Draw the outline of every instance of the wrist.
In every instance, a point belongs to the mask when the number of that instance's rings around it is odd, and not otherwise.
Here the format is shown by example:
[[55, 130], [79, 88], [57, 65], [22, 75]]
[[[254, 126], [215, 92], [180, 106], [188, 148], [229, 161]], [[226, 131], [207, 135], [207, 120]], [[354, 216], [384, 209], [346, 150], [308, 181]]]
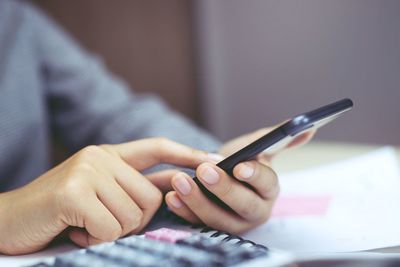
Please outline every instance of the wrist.
[[56, 210], [53, 204], [53, 193], [45, 190], [40, 190], [32, 183], [15, 190], [0, 194], [0, 254], [15, 255], [29, 253], [39, 250], [45, 246], [65, 228], [62, 223], [56, 215]]
[[9, 196], [10, 192], [0, 193], [0, 247], [0, 254], [11, 254], [10, 248], [8, 247], [9, 243], [9, 231], [8, 226], [10, 223], [10, 216], [9, 212], [11, 209], [10, 210], [9, 200]]

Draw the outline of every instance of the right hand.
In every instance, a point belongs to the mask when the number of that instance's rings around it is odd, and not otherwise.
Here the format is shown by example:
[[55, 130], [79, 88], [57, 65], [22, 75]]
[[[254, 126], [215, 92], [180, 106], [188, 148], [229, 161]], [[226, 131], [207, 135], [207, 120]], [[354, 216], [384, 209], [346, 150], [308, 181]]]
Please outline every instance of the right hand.
[[[161, 163], [166, 163], [195, 168], [201, 163], [209, 160], [209, 155], [205, 152], [199, 151], [162, 138], [152, 138], [116, 145], [89, 146], [83, 149], [59, 165], [44, 174], [26, 186], [0, 195], [0, 253], [9, 254], [20, 254], [34, 252], [44, 247], [55, 237], [68, 227], [74, 227], [68, 233], [71, 240], [82, 247], [106, 241], [112, 241], [127, 234], [139, 232], [150, 220], [161, 204], [163, 197], [159, 189], [141, 174], [142, 170]], [[166, 173], [160, 172], [162, 176]]]

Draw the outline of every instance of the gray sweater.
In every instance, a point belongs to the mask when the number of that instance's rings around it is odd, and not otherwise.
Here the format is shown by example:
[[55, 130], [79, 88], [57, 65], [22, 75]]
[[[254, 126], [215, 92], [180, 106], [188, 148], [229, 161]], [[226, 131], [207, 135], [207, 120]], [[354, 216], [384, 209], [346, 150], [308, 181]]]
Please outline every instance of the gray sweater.
[[83, 50], [77, 43], [44, 14], [27, 3], [13, 0], [0, 0], [0, 192], [19, 187], [34, 179], [51, 168], [51, 147], [48, 142], [55, 133], [72, 152], [90, 144], [109, 143], [116, 143], [153, 136], [164, 136], [185, 144], [206, 150], [216, 150], [219, 144], [215, 139], [178, 114], [172, 111], [159, 99], [153, 96], [144, 96], [132, 94], [125, 83], [108, 72], [99, 59]]

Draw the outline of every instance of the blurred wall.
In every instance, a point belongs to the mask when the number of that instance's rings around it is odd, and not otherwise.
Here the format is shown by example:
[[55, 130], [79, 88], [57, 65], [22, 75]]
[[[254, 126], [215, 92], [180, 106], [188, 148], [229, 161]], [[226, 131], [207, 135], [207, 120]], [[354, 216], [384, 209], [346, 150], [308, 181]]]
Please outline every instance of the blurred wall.
[[400, 48], [400, 1], [396, 0], [223, 0], [173, 0], [167, 1], [157, 0], [83, 1], [35, 0], [90, 50], [102, 56], [111, 70], [124, 78], [138, 91], [154, 92], [159, 94], [175, 108], [192, 118], [205, 121], [208, 128], [223, 140], [257, 128], [274, 124], [294, 115], [344, 97], [351, 97], [355, 103], [354, 110], [321, 130], [317, 137], [323, 139], [360, 142], [385, 143], [400, 145]]
[[111, 71], [122, 77], [138, 92], [153, 92], [160, 95], [172, 106], [179, 111], [194, 119], [199, 119], [198, 105], [195, 84], [191, 31], [191, 2], [184, 0], [148, 0], [144, 1], [138, 0], [103, 1], [89, 0], [73, 1], [53, 0], [35, 0], [34, 2], [43, 8], [59, 23], [63, 26], [84, 46], [89, 50], [102, 57]]
[[220, 137], [225, 139], [255, 128], [275, 124], [294, 115], [345, 97], [351, 97], [355, 103], [354, 110], [321, 130], [317, 137], [324, 139], [361, 142], [400, 144], [400, 1], [395, 0], [229, 0], [203, 0], [195, 2], [197, 41], [201, 88], [203, 89], [203, 110], [208, 126]]

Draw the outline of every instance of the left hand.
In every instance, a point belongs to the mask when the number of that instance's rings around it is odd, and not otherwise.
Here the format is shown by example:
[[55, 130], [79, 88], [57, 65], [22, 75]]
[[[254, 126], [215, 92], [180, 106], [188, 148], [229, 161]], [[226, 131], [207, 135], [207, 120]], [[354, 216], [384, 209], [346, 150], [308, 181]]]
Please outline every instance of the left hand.
[[[265, 222], [269, 218], [275, 200], [276, 200], [279, 190], [279, 184], [276, 174], [270, 166], [271, 155], [260, 154], [255, 160], [240, 163], [234, 167], [233, 173], [236, 179], [231, 177], [218, 167], [214, 163], [206, 162], [199, 165], [196, 170], [196, 174], [200, 181], [214, 194], [230, 207], [232, 211], [225, 210], [208, 199], [201, 191], [190, 176], [182, 172], [165, 171], [164, 175], [156, 174], [152, 177], [159, 181], [161, 176], [168, 176], [172, 177], [171, 182], [173, 190], [167, 193], [165, 197], [168, 207], [176, 214], [186, 220], [194, 224], [205, 224], [215, 229], [227, 231], [233, 233], [240, 233]], [[274, 128], [264, 128], [257, 131], [241, 136], [226, 143], [218, 152], [224, 156], [227, 156], [272, 130]], [[287, 147], [291, 147], [308, 142], [315, 133], [311, 132], [299, 136], [290, 143]], [[249, 188], [238, 181], [243, 181], [250, 185]], [[151, 176], [148, 177], [152, 180]]]

